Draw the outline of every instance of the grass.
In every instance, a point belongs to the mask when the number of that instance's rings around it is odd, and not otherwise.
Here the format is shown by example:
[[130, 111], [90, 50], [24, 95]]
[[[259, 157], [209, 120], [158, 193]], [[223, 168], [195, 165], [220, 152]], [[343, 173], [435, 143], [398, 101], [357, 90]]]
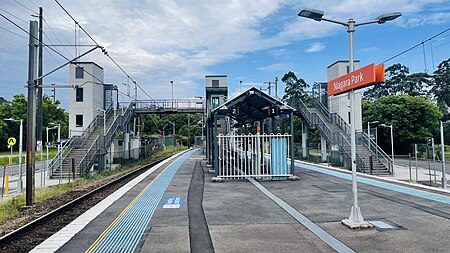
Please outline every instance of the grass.
[[[49, 199], [56, 196], [60, 195], [69, 190], [75, 188], [79, 186], [98, 181], [105, 177], [121, 172], [140, 165], [143, 165], [156, 158], [173, 154], [179, 151], [186, 149], [185, 147], [169, 147], [165, 149], [167, 150], [158, 151], [149, 155], [146, 159], [137, 161], [138, 162], [123, 166], [113, 170], [106, 170], [102, 172], [98, 173], [87, 178], [81, 178], [71, 182], [59, 185], [43, 188], [39, 188], [35, 190], [35, 203], [39, 203]], [[0, 222], [2, 222], [9, 218], [13, 217], [19, 214], [21, 207], [25, 205], [25, 196], [23, 193], [22, 195], [11, 198], [0, 203]]]
[[[9, 152], [0, 152], [0, 166], [9, 165], [10, 163], [10, 157], [11, 153]], [[13, 151], [12, 164], [16, 164], [20, 162], [19, 161], [18, 151]], [[49, 148], [49, 159], [51, 159], [56, 156], [57, 152], [57, 148]], [[36, 151], [35, 156], [36, 161], [41, 161], [40, 152], [37, 152]], [[26, 152], [24, 149], [22, 157], [22, 163], [26, 163]], [[44, 149], [42, 154], [42, 159], [45, 160], [47, 156], [46, 155], [46, 150]]]

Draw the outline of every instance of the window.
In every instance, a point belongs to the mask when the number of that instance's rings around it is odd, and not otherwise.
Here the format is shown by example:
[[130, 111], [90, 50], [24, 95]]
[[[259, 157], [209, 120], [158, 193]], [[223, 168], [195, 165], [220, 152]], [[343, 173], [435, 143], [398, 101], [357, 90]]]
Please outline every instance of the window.
[[82, 127], [83, 125], [83, 115], [76, 115], [76, 127]]
[[219, 80], [212, 80], [212, 87], [219, 87]]
[[84, 77], [84, 67], [76, 67], [75, 70], [75, 78], [78, 79], [83, 79]]
[[76, 102], [82, 102], [83, 100], [83, 88], [76, 88]]
[[219, 99], [219, 97], [212, 97], [212, 109], [213, 109], [217, 108], [220, 104]]

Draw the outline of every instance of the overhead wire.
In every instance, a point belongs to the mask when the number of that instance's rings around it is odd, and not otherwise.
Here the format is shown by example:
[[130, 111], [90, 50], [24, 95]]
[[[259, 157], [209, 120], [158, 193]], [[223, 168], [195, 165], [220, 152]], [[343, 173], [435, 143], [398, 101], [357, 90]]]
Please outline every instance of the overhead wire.
[[[8, 21], [33, 38], [37, 40], [39, 39], [35, 36], [31, 34], [23, 28], [21, 27], [16, 23], [1, 13], [0, 12], [0, 16], [1, 16]], [[64, 55], [60, 53], [55, 49], [52, 47], [51, 47], [45, 43], [42, 43], [42, 45], [50, 49], [54, 52], [59, 55], [66, 60], [79, 67], [82, 67], [75, 62], [68, 58]], [[100, 82], [104, 82], [89, 72], [82, 68], [83, 72], [87, 74], [95, 79]], [[99, 46], [102, 50], [103, 48]]]
[[34, 14], [38, 15], [38, 13], [26, 6], [16, 0], [12, 0], [24, 8], [30, 11]]
[[0, 8], [0, 10], [4, 11], [5, 12], [11, 16], [12, 16], [21, 21], [25, 23], [26, 24], [28, 24], [28, 22], [21, 18], [17, 16], [2, 8]]
[[30, 0], [28, 0], [30, 3], [34, 5], [34, 6], [39, 8], [39, 6], [37, 4]]
[[[48, 27], [53, 35], [60, 44], [64, 44], [59, 38], [54, 31], [51, 26], [47, 21], [47, 19], [43, 18], [44, 21], [46, 25], [46, 27]], [[72, 57], [72, 55], [66, 47], [64, 47], [64, 48], [68, 54]], [[50, 19], [49, 18], [49, 22], [53, 24]]]
[[428, 41], [430, 41], [435, 38], [449, 31], [450, 31], [450, 27], [429, 38], [407, 49], [393, 56], [382, 62], [383, 63], [385, 63], [402, 55], [422, 45]]
[[423, 44], [425, 44], [422, 40], [422, 48], [423, 54], [424, 64], [425, 70], [424, 68], [424, 73], [427, 73], [428, 72], [427, 65], [426, 56], [425, 49], [425, 45]]
[[114, 60], [103, 47], [100, 46], [97, 42], [81, 25], [59, 2], [60, 1], [56, 0], [55, 1], [66, 14], [74, 21], [76, 26], [78, 26], [80, 30], [81, 30], [98, 46], [102, 48], [102, 52], [122, 71], [132, 82], [152, 100], [154, 100], [134, 79]]
[[13, 34], [23, 38], [27, 39], [27, 37], [20, 34], [12, 31], [6, 28], [0, 26], [0, 29], [2, 29]]

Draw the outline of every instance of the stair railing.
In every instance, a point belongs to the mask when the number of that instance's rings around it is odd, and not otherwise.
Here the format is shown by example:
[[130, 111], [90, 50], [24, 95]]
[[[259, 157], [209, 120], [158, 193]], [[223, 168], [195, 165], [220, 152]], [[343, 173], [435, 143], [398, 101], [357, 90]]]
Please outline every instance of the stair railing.
[[[303, 115], [310, 125], [314, 125], [316, 127], [320, 129], [320, 130], [326, 137], [331, 143], [336, 144], [342, 149], [347, 156], [351, 159], [351, 146], [347, 136], [345, 136], [343, 132], [333, 133], [323, 120], [317, 113], [313, 113], [309, 110], [301, 99], [296, 99], [295, 101], [296, 107]], [[356, 156], [357, 168], [361, 171], [365, 170], [366, 166], [366, 163], [362, 157], [357, 153]]]
[[[363, 131], [356, 133], [358, 142], [367, 147], [376, 160], [376, 154], [378, 154], [378, 161], [385, 165], [389, 170], [391, 174], [393, 173], [392, 160], [374, 141], [370, 139], [368, 135]], [[344, 130], [349, 140], [351, 134], [350, 125], [346, 121], [341, 118], [339, 114], [335, 113], [330, 113], [328, 109], [319, 101], [316, 99], [314, 99], [315, 104], [318, 109], [328, 118], [331, 123], [337, 124], [340, 128]], [[370, 145], [368, 145], [369, 141]]]
[[[356, 133], [357, 135], [357, 139], [359, 139], [362, 145], [366, 146], [370, 151], [375, 159], [376, 159], [383, 164], [388, 167], [390, 173], [392, 174], [394, 173], [393, 169], [393, 165], [392, 158], [388, 155], [386, 154], [384, 150], [379, 147], [376, 142], [371, 139], [366, 132], [362, 131]], [[369, 146], [369, 141], [370, 143], [370, 149]]]
[[95, 159], [94, 159], [98, 153], [101, 147], [100, 146], [100, 140], [99, 142], [100, 135], [96, 137], [96, 138], [89, 148], [86, 153], [77, 165], [76, 170], [79, 174], [80, 172], [80, 176], [83, 176], [88, 174], [88, 170], [92, 167], [95, 161]]
[[73, 148], [73, 144], [75, 139], [72, 136], [60, 149], [60, 150], [50, 162], [48, 166], [49, 177], [53, 176], [54, 172], [56, 169], [61, 167], [63, 161], [71, 151]]

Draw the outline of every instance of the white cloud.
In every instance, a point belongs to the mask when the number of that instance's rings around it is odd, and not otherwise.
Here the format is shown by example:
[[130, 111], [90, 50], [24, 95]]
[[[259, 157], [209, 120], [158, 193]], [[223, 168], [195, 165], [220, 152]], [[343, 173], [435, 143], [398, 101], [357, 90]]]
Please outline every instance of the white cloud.
[[310, 53], [319, 52], [325, 50], [326, 47], [324, 43], [323, 43], [317, 42], [319, 43], [314, 43], [310, 44], [309, 48], [308, 48], [304, 51]]
[[[203, 91], [202, 85], [194, 80], [201, 80], [208, 71], [208, 68], [227, 61], [243, 57], [246, 53], [267, 50], [270, 55], [283, 56], [288, 52], [282, 47], [297, 41], [327, 37], [342, 31], [343, 27], [323, 22], [317, 22], [297, 17], [296, 13], [302, 6], [326, 10], [326, 16], [342, 20], [352, 16], [358, 21], [363, 21], [383, 13], [393, 11], [403, 11], [405, 19], [394, 24], [413, 26], [441, 22], [448, 22], [450, 18], [448, 13], [436, 7], [433, 15], [425, 15], [424, 11], [431, 6], [442, 6], [443, 0], [400, 0], [393, 4], [391, 0], [344, 0], [336, 1], [332, 0], [310, 1], [276, 0], [229, 1], [219, 0], [192, 0], [188, 2], [169, 0], [142, 0], [136, 1], [90, 0], [78, 1], [60, 0], [61, 4], [73, 15], [99, 44], [105, 47], [111, 56], [154, 97], [167, 97], [169, 87], [168, 82], [173, 79], [179, 85], [174, 88], [174, 95], [178, 97], [191, 97]], [[72, 44], [74, 40], [74, 23], [54, 2], [41, 0], [22, 2], [35, 10], [37, 5], [43, 6], [46, 19], [63, 44]], [[6, 33], [0, 39], [0, 45], [20, 45], [23, 49], [14, 48], [14, 52], [0, 50], [0, 66], [8, 65], [7, 60], [15, 53], [23, 59], [21, 64], [26, 64], [26, 47], [27, 41], [19, 37]], [[82, 59], [95, 61], [105, 68], [105, 80], [119, 83], [127, 81], [124, 75], [111, 61], [97, 51]], [[31, 12], [12, 2], [2, 1], [0, 6], [26, 20], [30, 19]], [[258, 69], [262, 71], [286, 71], [292, 67], [292, 63], [275, 63]], [[306, 52], [316, 52], [325, 49], [324, 43], [313, 43]], [[48, 44], [60, 44], [45, 24], [44, 28], [51, 41], [44, 37]], [[81, 31], [80, 44], [93, 44]], [[63, 49], [58, 49], [66, 55], [72, 57], [74, 48], [66, 48], [70, 53]], [[280, 12], [287, 7], [293, 16], [280, 16]], [[47, 54], [47, 66], [58, 66]], [[7, 25], [3, 20], [0, 26], [16, 31], [14, 27]], [[266, 34], [268, 23], [270, 27], [271, 34]], [[46, 79], [51, 82], [54, 75]], [[65, 61], [56, 55], [60, 62]], [[22, 21], [20, 26], [27, 27]], [[68, 75], [63, 71], [60, 76]]]

